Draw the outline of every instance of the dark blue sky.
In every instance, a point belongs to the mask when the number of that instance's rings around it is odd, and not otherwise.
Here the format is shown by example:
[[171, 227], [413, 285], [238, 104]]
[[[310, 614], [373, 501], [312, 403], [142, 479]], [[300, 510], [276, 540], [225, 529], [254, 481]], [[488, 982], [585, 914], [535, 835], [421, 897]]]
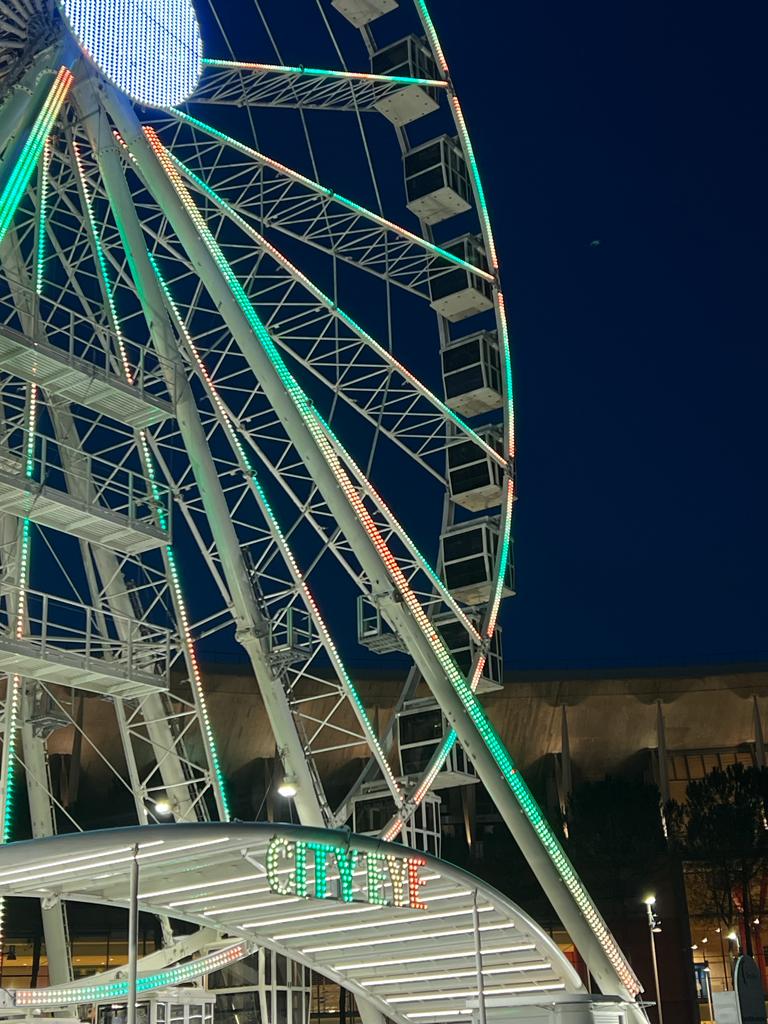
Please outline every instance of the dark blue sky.
[[514, 338], [519, 446], [519, 496], [515, 533], [519, 594], [505, 609], [505, 649], [509, 668], [659, 665], [752, 661], [767, 658], [766, 435], [766, 183], [764, 20], [757, 17], [758, 5], [558, 3], [434, 3], [433, 8], [477, 150], [496, 227]]
[[[494, 221], [514, 342], [519, 466], [515, 537], [518, 595], [504, 606], [505, 653], [508, 669], [570, 669], [750, 662], [767, 659], [766, 430], [763, 394], [766, 386], [766, 176], [764, 44], [768, 19], [758, 16], [758, 5], [573, 3], [434, 0], [431, 8], [464, 106]], [[285, 59], [299, 59], [300, 37]], [[359, 665], [373, 658], [357, 647]], [[270, 3], [280, 19], [290, 12]]]

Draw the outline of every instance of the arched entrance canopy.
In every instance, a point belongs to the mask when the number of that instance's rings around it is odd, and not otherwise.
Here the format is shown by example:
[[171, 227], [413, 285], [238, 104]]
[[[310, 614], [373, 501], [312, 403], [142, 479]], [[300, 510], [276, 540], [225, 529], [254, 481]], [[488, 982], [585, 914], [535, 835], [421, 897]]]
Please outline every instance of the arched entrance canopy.
[[0, 848], [0, 894], [128, 906], [129, 868], [136, 845], [140, 867], [139, 899], [141, 910], [214, 928], [220, 935], [275, 949], [374, 1003], [386, 1016], [400, 1024], [460, 1021], [478, 999], [473, 912], [477, 906], [485, 996], [536, 1000], [548, 993], [584, 993], [579, 977], [553, 941], [513, 902], [469, 873], [436, 858], [405, 847], [345, 832], [269, 823], [199, 823], [136, 827], [80, 833], [12, 844]]

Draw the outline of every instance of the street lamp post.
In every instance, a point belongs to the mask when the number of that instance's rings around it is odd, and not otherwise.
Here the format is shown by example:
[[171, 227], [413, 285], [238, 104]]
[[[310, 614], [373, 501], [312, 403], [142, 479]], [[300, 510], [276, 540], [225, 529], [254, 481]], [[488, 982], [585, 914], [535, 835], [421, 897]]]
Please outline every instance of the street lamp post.
[[656, 899], [654, 895], [649, 895], [643, 901], [646, 905], [649, 930], [651, 955], [655, 986], [658, 1024], [663, 1024], [663, 1014], [660, 995], [659, 977], [655, 943], [655, 934], [661, 931], [660, 922], [653, 909]]

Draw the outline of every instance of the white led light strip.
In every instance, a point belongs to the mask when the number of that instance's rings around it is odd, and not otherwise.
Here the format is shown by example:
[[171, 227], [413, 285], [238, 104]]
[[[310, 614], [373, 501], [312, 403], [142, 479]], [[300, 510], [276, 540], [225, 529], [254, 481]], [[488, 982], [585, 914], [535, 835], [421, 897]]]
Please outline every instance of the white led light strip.
[[[82, 1004], [100, 1000], [125, 998], [128, 994], [128, 980], [117, 979], [112, 981], [95, 984], [67, 985], [45, 988], [19, 989], [13, 990], [14, 1005], [18, 1007], [31, 1006], [37, 1007]], [[220, 969], [247, 956], [253, 950], [249, 942], [242, 942], [202, 958], [150, 974], [137, 977], [136, 992], [145, 992], [171, 985], [178, 985]]]

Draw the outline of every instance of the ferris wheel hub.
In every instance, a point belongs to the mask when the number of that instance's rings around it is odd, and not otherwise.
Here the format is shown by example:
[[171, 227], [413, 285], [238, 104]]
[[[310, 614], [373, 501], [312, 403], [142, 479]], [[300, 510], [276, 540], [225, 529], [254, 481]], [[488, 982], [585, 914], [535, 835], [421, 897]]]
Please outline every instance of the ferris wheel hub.
[[98, 0], [58, 0], [60, 13], [84, 55], [116, 88], [143, 106], [162, 108], [174, 106], [187, 100], [196, 89], [202, 73], [202, 43], [198, 21], [191, 0], [125, 0], [109, 3]]

